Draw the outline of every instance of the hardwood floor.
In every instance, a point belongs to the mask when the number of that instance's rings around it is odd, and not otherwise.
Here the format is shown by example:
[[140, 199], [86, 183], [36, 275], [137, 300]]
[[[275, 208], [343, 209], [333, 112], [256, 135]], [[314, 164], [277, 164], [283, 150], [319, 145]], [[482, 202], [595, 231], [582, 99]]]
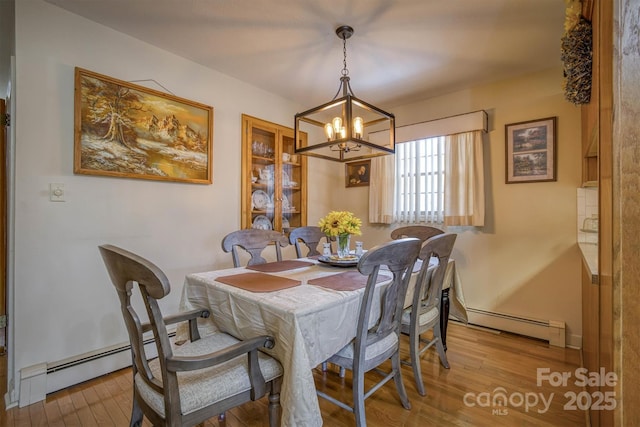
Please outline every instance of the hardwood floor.
[[[410, 366], [403, 366], [403, 378], [412, 406], [411, 410], [402, 409], [393, 381], [388, 383], [366, 400], [367, 424], [372, 427], [403, 426], [411, 427], [440, 426], [586, 426], [586, 415], [584, 411], [563, 408], [572, 404], [571, 397], [585, 390], [576, 385], [575, 371], [580, 365], [579, 350], [553, 347], [544, 342], [510, 334], [493, 332], [451, 323], [448, 331], [447, 354], [451, 369], [443, 369], [434, 350], [430, 350], [423, 356], [422, 369], [428, 396], [418, 395]], [[16, 427], [39, 426], [127, 426], [130, 414], [132, 381], [130, 369], [125, 369], [49, 395], [46, 400], [23, 408], [13, 408], [0, 414], [0, 426]], [[227, 414], [227, 426], [268, 426], [266, 399], [258, 401], [235, 409]], [[323, 373], [318, 368], [314, 371], [317, 387], [335, 396], [350, 399], [350, 374], [341, 380], [335, 371]], [[354, 426], [353, 414], [319, 398], [325, 426]], [[565, 385], [553, 386], [547, 380], [537, 383], [537, 369], [547, 369], [553, 380], [557, 373], [572, 373]], [[216, 418], [205, 422], [206, 427], [218, 426]], [[500, 394], [508, 399], [505, 406], [498, 406]], [[403, 336], [402, 349], [407, 350], [408, 340]], [[151, 426], [145, 418], [145, 426]], [[372, 372], [368, 376], [378, 375]]]

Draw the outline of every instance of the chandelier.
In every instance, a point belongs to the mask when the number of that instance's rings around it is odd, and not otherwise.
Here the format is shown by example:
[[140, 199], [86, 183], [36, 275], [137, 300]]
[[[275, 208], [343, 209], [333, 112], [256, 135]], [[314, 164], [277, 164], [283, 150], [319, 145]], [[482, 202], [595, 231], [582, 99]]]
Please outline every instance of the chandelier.
[[395, 153], [395, 116], [356, 97], [351, 89], [346, 57], [346, 40], [355, 33], [351, 26], [341, 26], [336, 29], [336, 33], [343, 42], [343, 66], [339, 89], [333, 99], [329, 102], [295, 115], [295, 153], [341, 162], [364, 159]]

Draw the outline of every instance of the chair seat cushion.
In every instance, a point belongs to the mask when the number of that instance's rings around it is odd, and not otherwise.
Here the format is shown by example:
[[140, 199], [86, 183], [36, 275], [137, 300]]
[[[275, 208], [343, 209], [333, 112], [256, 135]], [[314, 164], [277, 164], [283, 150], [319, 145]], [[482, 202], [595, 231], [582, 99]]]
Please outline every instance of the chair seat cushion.
[[[426, 325], [432, 323], [434, 320], [439, 318], [439, 311], [437, 306], [435, 306], [430, 309], [422, 313], [418, 316], [418, 322], [420, 326]], [[402, 325], [410, 325], [412, 306], [403, 311], [402, 320]]]
[[[247, 355], [243, 355], [216, 366], [195, 371], [177, 372], [182, 413], [186, 414], [251, 389], [248, 371]], [[218, 333], [174, 348], [174, 356], [192, 356], [210, 353], [226, 348], [238, 342], [236, 338], [223, 333]], [[138, 373], [135, 377], [134, 382], [139, 394], [157, 413], [164, 416], [164, 400], [163, 395], [153, 390]], [[282, 375], [283, 371], [279, 361], [259, 351], [259, 365], [264, 378], [268, 382]], [[149, 363], [154, 376], [160, 380], [161, 376], [159, 360], [155, 359]]]
[[[392, 333], [381, 340], [374, 343], [368, 346], [365, 351], [365, 361], [372, 359], [383, 353], [398, 346], [398, 336], [396, 333]], [[335, 354], [338, 356], [347, 359], [354, 359], [354, 343], [353, 341]]]

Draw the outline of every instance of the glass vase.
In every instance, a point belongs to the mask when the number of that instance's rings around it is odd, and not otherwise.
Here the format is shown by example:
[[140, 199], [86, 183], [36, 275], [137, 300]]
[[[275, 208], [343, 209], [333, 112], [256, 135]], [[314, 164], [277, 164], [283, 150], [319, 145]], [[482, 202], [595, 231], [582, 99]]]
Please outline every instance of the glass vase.
[[337, 242], [338, 243], [337, 248], [337, 252], [338, 258], [347, 258], [350, 254], [350, 234], [342, 234], [338, 235]]

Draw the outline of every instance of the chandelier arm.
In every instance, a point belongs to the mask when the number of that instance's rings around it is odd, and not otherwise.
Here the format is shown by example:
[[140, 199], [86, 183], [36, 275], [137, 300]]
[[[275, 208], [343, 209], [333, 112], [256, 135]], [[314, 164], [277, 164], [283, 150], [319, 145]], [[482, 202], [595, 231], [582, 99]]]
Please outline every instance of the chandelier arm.
[[343, 87], [343, 83], [342, 80], [339, 86], [338, 90], [335, 95], [332, 99], [331, 101], [337, 99], [341, 92]]
[[350, 81], [347, 81], [347, 85], [348, 91], [352, 96], [356, 97], [350, 85]]

